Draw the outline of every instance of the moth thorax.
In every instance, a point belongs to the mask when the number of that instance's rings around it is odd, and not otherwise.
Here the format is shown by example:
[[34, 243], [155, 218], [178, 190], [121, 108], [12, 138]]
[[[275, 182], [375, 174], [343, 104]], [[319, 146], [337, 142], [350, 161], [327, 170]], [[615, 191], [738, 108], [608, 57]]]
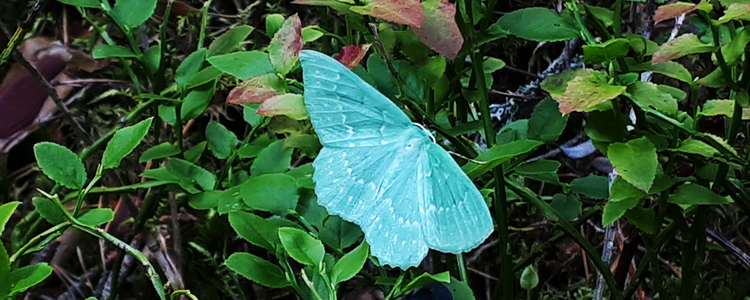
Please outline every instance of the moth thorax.
[[405, 140], [404, 146], [404, 150], [408, 150], [421, 149], [423, 145], [427, 144], [427, 143], [431, 142], [430, 138], [427, 132], [420, 127], [415, 126], [406, 130], [402, 136]]

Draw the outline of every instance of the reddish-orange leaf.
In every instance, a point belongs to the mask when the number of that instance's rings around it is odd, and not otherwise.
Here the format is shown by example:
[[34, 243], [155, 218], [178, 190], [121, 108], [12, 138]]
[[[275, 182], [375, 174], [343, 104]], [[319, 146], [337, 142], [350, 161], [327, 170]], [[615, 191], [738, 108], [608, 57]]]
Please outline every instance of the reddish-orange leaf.
[[246, 80], [232, 90], [228, 96], [226, 102], [232, 104], [260, 103], [268, 99], [280, 94], [273, 86], [273, 82], [276, 78], [276, 74], [262, 74], [264, 75], [255, 76]]
[[334, 57], [338, 61], [351, 70], [358, 66], [366, 54], [372, 44], [365, 44], [361, 46], [357, 45], [350, 45], [342, 47], [341, 53]]
[[463, 44], [463, 38], [455, 21], [455, 6], [446, 0], [428, 0], [422, 3], [424, 14], [424, 20], [421, 26], [412, 27], [413, 31], [423, 43], [440, 54], [450, 59], [455, 59]]
[[257, 114], [267, 116], [285, 115], [291, 118], [300, 120], [308, 118], [307, 112], [302, 95], [294, 94], [283, 94], [270, 98], [263, 102], [256, 112]]
[[302, 35], [302, 30], [301, 21], [296, 13], [285, 20], [281, 28], [276, 33], [268, 46], [269, 58], [276, 71], [285, 76], [295, 65], [299, 58], [299, 52], [302, 50], [304, 43]]
[[373, 1], [364, 6], [354, 6], [350, 7], [350, 10], [362, 14], [368, 15], [389, 21], [401, 24], [413, 26], [419, 26], [423, 23], [424, 15], [419, 0], [371, 0]]
[[707, 3], [705, 0], [696, 5], [696, 4], [685, 2], [677, 2], [660, 6], [657, 10], [654, 15], [654, 22], [658, 23], [664, 20], [670, 19], [678, 17], [683, 14], [686, 14], [698, 9], [706, 11], [711, 11], [711, 4]]

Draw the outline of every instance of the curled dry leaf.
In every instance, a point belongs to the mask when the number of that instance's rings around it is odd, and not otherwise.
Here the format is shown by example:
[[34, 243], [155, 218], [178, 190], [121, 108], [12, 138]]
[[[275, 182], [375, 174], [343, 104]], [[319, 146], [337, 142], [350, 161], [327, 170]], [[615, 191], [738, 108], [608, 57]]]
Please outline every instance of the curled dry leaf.
[[363, 45], [350, 45], [342, 47], [341, 53], [333, 57], [349, 69], [353, 69], [360, 64], [361, 61], [364, 57], [372, 44], [365, 44]]
[[272, 97], [280, 95], [280, 93], [273, 87], [273, 83], [276, 78], [276, 74], [264, 74], [249, 78], [233, 89], [229, 94], [226, 100], [227, 103], [234, 104], [260, 103]]

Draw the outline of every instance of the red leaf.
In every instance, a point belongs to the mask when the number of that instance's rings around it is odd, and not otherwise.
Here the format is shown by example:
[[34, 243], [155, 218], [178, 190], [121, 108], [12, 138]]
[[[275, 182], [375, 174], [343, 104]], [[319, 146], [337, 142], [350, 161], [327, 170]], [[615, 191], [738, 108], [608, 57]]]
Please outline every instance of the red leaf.
[[334, 57], [338, 61], [351, 70], [358, 66], [361, 61], [364, 57], [372, 44], [365, 44], [361, 46], [357, 45], [351, 45], [343, 47], [340, 54]]
[[235, 104], [260, 103], [268, 99], [281, 94], [273, 87], [273, 83], [276, 78], [276, 74], [266, 74], [252, 77], [246, 80], [232, 90], [226, 99], [226, 103]]
[[416, 27], [412, 27], [413, 31], [423, 43], [440, 54], [450, 59], [455, 59], [463, 44], [463, 38], [455, 21], [455, 6], [446, 0], [428, 0], [422, 3], [424, 14], [424, 20], [421, 26]]
[[308, 118], [308, 116], [302, 95], [294, 94], [283, 94], [270, 98], [263, 102], [256, 112], [257, 114], [267, 116], [285, 115], [291, 118], [299, 120]]
[[303, 47], [304, 43], [302, 35], [302, 30], [301, 21], [296, 13], [285, 20], [281, 28], [275, 34], [268, 47], [269, 54], [269, 58], [276, 71], [284, 75], [290, 72], [299, 58], [299, 54]]
[[371, 0], [373, 1], [364, 6], [353, 6], [349, 9], [358, 13], [372, 16], [396, 23], [414, 26], [419, 26], [423, 23], [424, 15], [419, 0]]

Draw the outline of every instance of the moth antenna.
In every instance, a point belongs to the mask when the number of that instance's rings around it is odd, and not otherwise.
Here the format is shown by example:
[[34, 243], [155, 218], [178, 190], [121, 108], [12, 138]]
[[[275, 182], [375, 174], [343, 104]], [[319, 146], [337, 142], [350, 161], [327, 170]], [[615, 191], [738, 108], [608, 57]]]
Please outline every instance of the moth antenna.
[[472, 159], [458, 153], [451, 151], [446, 151], [449, 153], [458, 157], [474, 163], [482, 165], [488, 163], [484, 161], [480, 161]]
[[417, 123], [412, 123], [419, 127], [428, 134], [433, 142], [433, 143], [437, 143], [436, 139], [431, 133], [428, 129], [421, 124]]

